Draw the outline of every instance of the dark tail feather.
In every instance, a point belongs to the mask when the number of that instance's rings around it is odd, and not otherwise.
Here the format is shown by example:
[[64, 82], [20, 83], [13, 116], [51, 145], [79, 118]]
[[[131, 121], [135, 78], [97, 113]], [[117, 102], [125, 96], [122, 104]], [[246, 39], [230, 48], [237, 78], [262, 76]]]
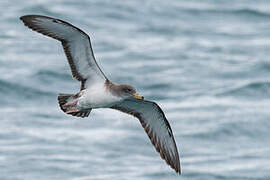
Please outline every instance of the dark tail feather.
[[80, 117], [85, 118], [83, 117], [88, 117], [92, 109], [87, 109], [89, 110], [83, 110], [76, 112], [66, 113], [72, 115], [73, 116]]
[[71, 115], [79, 117], [88, 117], [91, 111], [91, 109], [83, 110], [79, 110], [75, 112], [68, 112], [73, 109], [76, 105], [72, 106], [73, 105], [69, 106], [69, 105], [67, 107], [67, 104], [71, 104], [75, 101], [77, 97], [75, 96], [77, 95], [69, 94], [59, 94], [58, 97], [58, 101], [59, 105], [63, 112], [64, 112]]
[[63, 106], [68, 102], [69, 98], [71, 98], [75, 96], [72, 94], [59, 94], [58, 97], [58, 101], [59, 105], [63, 112], [64, 111], [65, 112], [69, 109], [66, 107]]

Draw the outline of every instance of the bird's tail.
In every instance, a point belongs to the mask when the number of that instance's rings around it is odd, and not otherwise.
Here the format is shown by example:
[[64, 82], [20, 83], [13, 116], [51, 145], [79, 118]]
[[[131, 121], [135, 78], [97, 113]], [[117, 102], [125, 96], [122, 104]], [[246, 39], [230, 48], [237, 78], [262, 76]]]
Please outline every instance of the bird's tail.
[[70, 94], [59, 94], [58, 97], [58, 102], [60, 107], [62, 111], [68, 114], [79, 117], [88, 117], [91, 111], [91, 109], [83, 110], [77, 107], [77, 101], [78, 103], [77, 97], [76, 95]]

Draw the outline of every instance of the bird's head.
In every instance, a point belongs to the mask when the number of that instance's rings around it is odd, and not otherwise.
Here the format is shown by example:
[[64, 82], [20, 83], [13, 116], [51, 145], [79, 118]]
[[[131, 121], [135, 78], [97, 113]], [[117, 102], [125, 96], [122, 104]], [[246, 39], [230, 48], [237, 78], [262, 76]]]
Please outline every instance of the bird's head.
[[119, 84], [120, 94], [122, 97], [130, 98], [128, 97], [133, 97], [137, 99], [143, 100], [144, 98], [144, 97], [139, 95], [136, 91], [136, 89], [132, 86], [124, 84], [120, 85]]

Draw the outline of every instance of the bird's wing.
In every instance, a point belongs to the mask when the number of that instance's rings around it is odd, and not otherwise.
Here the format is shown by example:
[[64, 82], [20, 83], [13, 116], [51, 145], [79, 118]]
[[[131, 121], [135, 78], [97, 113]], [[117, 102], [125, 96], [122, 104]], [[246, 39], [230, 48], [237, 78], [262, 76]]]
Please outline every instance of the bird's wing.
[[73, 77], [78, 80], [82, 82], [82, 90], [86, 87], [96, 83], [103, 82], [107, 79], [104, 74], [101, 70], [96, 61], [93, 52], [89, 36], [84, 32], [78, 28], [62, 20], [44, 16], [36, 15], [27, 15], [19, 18], [24, 22], [25, 25], [33, 30], [45, 35], [61, 41], [72, 72]]
[[179, 156], [176, 144], [174, 138], [172, 130], [169, 123], [160, 107], [154, 102], [142, 100], [134, 99], [127, 99], [122, 102], [110, 108], [112, 108], [133, 115], [139, 119], [142, 126], [146, 132], [150, 139], [152, 143], [155, 147], [157, 152], [159, 152], [162, 159], [164, 159], [177, 173], [181, 173]]

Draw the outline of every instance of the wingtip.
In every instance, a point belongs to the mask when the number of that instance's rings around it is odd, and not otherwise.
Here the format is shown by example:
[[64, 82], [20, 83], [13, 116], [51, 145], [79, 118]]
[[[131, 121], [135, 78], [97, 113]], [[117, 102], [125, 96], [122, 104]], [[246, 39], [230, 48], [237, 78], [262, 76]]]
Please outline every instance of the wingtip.
[[19, 19], [23, 21], [24, 21], [30, 17], [34, 17], [36, 15], [24, 15], [19, 18]]
[[172, 167], [175, 171], [177, 174], [181, 175], [181, 170], [180, 163], [178, 167]]
[[32, 20], [35, 16], [36, 18], [36, 15], [24, 15], [19, 18], [27, 27], [27, 24], [31, 22], [31, 18]]
[[181, 175], [181, 167], [179, 158], [179, 154], [178, 156], [178, 164], [176, 170], [179, 175]]
[[177, 174], [181, 175], [181, 169], [178, 169]]
[[41, 17], [46, 18], [50, 18], [45, 16], [39, 15], [31, 14], [29, 15], [24, 15], [19, 18], [19, 19], [25, 23], [26, 22], [29, 20], [36, 18], [40, 18], [38, 17], [43, 18]]
[[33, 30], [34, 30], [32, 26], [31, 26], [33, 18], [36, 16], [34, 15], [26, 15], [22, 16], [19, 18], [23, 23], [25, 26]]
[[25, 23], [25, 19], [27, 18], [27, 15], [23, 15], [25, 16], [21, 16], [19, 19], [24, 23]]

